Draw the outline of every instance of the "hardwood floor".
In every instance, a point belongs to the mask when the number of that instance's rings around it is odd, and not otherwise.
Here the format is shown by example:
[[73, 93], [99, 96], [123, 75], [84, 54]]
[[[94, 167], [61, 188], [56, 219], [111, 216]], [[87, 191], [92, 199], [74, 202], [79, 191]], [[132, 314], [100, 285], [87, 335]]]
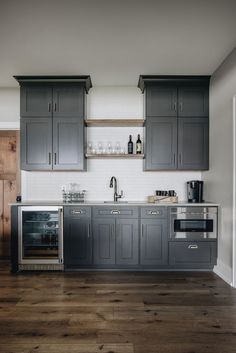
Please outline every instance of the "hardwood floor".
[[7, 353], [236, 353], [236, 291], [229, 286], [213, 273], [205, 272], [159, 272], [105, 272], [29, 273], [10, 275], [8, 266], [0, 263], [0, 353]]

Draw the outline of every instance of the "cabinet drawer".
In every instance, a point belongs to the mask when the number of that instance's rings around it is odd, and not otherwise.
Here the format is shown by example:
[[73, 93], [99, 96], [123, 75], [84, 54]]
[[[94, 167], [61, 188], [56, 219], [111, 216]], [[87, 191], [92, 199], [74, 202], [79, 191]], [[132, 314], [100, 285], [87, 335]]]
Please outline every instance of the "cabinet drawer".
[[141, 218], [167, 218], [167, 208], [165, 207], [144, 207], [146, 208], [141, 208]]
[[217, 245], [215, 241], [209, 242], [191, 242], [169, 242], [169, 265], [183, 265], [187, 264], [192, 265], [205, 264], [207, 265], [216, 263]]
[[64, 209], [64, 216], [67, 217], [72, 217], [76, 218], [83, 217], [91, 217], [91, 207], [75, 206], [65, 206]]
[[120, 218], [118, 217], [127, 218], [138, 218], [138, 208], [136, 207], [131, 207], [133, 208], [122, 206], [117, 206], [119, 207], [113, 206], [115, 207], [94, 207], [93, 212], [94, 217], [107, 217], [112, 216], [110, 217], [115, 217]]

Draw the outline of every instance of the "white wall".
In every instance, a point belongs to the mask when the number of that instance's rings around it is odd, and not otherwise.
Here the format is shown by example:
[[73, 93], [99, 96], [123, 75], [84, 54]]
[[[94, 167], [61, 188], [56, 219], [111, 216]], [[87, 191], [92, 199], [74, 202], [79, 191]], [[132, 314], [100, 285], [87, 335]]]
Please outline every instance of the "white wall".
[[211, 79], [210, 88], [210, 170], [202, 174], [205, 185], [205, 197], [213, 201], [219, 202], [221, 206], [221, 219], [219, 233], [218, 260], [218, 266], [216, 270], [221, 276], [229, 282], [231, 282], [232, 262], [232, 226], [233, 184], [233, 97], [236, 93], [236, 48], [225, 60], [219, 68], [214, 73]]
[[[113, 159], [107, 160], [88, 160], [88, 172], [22, 172], [22, 195], [24, 200], [61, 200], [61, 186], [68, 183], [73, 182], [79, 183], [82, 189], [88, 190], [87, 196], [87, 200], [111, 200], [113, 193], [109, 186], [109, 180], [113, 174], [117, 177], [119, 184], [119, 188], [124, 190], [124, 199], [129, 200], [146, 200], [147, 196], [153, 194], [156, 189], [175, 189], [181, 200], [186, 199], [186, 180], [201, 179], [201, 172], [143, 172], [143, 160], [129, 160]], [[143, 118], [143, 96], [138, 88], [134, 87], [93, 87], [89, 93], [88, 100], [88, 118]], [[114, 145], [118, 140], [122, 147], [127, 148], [128, 135], [132, 134], [135, 141], [139, 132], [143, 141], [143, 128], [108, 128], [88, 128], [88, 139], [96, 146], [98, 141], [102, 141], [105, 147], [110, 140]], [[0, 121], [5, 121], [9, 123], [14, 121], [19, 122], [19, 89], [0, 89]]]
[[20, 104], [20, 92], [19, 88], [0, 88], [0, 128], [19, 128], [20, 114], [19, 108]]

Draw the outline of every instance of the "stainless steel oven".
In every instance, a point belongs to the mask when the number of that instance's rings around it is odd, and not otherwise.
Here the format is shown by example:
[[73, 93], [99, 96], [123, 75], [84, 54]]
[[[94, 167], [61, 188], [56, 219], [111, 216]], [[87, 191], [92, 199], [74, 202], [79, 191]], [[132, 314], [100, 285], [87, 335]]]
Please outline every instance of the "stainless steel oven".
[[206, 239], [217, 239], [217, 217], [218, 207], [205, 207], [195, 206], [193, 207], [172, 207], [170, 210], [170, 237], [176, 239], [193, 239], [197, 240]]
[[63, 269], [63, 208], [56, 206], [26, 206], [24, 207], [19, 207], [19, 235], [18, 233], [19, 239], [18, 243], [19, 245], [18, 251], [19, 265], [19, 269], [26, 270], [34, 270], [41, 269], [50, 270]]

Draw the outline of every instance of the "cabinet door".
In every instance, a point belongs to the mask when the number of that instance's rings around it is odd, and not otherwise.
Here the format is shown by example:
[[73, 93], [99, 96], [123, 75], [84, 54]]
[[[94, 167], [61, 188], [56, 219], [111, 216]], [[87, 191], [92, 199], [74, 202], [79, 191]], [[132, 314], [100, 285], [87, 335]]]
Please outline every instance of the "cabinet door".
[[138, 265], [138, 252], [139, 240], [138, 223], [138, 219], [117, 219], [116, 222], [116, 265]]
[[80, 218], [64, 217], [64, 257], [65, 267], [84, 265], [88, 265], [92, 264], [92, 245], [91, 226], [91, 222], [89, 218]]
[[20, 131], [21, 137], [21, 169], [26, 170], [52, 170], [52, 118], [22, 118], [20, 123], [21, 127]]
[[94, 264], [101, 265], [115, 265], [115, 219], [109, 219], [103, 218], [105, 219], [94, 219], [93, 224], [93, 240], [94, 260]]
[[160, 265], [167, 264], [168, 256], [167, 257], [168, 252], [167, 231], [167, 220], [161, 220], [143, 219], [141, 222], [141, 265]]
[[20, 111], [21, 117], [52, 117], [52, 88], [45, 86], [25, 86], [21, 87], [20, 100]]
[[149, 117], [156, 117], [154, 116], [163, 117], [172, 117], [177, 116], [177, 88], [175, 87], [165, 86], [151, 85], [153, 86], [148, 86], [146, 90], [146, 116]]
[[84, 151], [84, 123], [83, 119], [79, 118], [74, 118], [62, 117], [60, 118], [53, 118], [53, 169], [58, 170], [83, 170], [85, 166]]
[[177, 118], [147, 118], [146, 123], [146, 149], [145, 166], [145, 170], [171, 170], [177, 168], [177, 162], [176, 158], [177, 150]]
[[81, 86], [63, 86], [59, 85], [53, 87], [53, 116], [60, 117], [84, 117], [84, 88]]
[[209, 88], [204, 86], [203, 87], [199, 86], [190, 86], [186, 87], [180, 87], [178, 91], [178, 99], [179, 97], [178, 106], [178, 116], [183, 117], [208, 117], [209, 113]]
[[179, 118], [178, 121], [178, 169], [193, 170], [207, 170], [209, 167], [209, 123], [208, 119], [204, 118]]

